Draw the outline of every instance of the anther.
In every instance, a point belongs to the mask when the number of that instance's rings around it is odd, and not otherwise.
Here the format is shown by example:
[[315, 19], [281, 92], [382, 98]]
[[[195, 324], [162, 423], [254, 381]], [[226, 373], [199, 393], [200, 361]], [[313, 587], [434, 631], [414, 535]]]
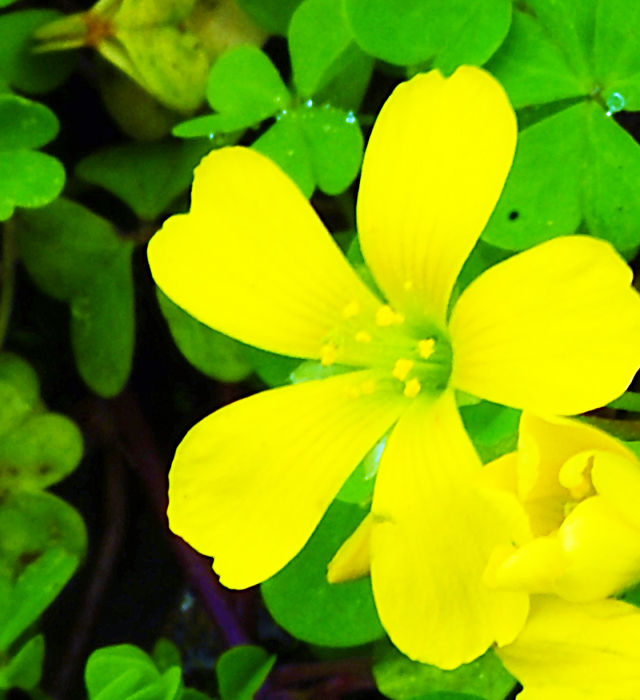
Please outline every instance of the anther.
[[361, 343], [368, 343], [372, 341], [372, 337], [367, 331], [361, 330], [355, 334], [354, 338], [356, 342]]
[[359, 301], [353, 300], [347, 304], [347, 305], [343, 310], [343, 318], [348, 319], [355, 317], [360, 311], [360, 306]]
[[414, 361], [404, 358], [399, 358], [396, 362], [392, 371], [392, 376], [393, 376], [400, 381], [404, 381], [410, 371], [414, 365]]
[[418, 347], [420, 356], [424, 359], [428, 359], [433, 353], [435, 349], [435, 340], [431, 338], [432, 339], [420, 340], [418, 343]]
[[415, 377], [406, 382], [403, 393], [408, 398], [414, 398], [420, 393], [421, 389], [421, 384]]
[[395, 324], [401, 324], [405, 321], [404, 315], [394, 312], [389, 305], [384, 305], [380, 307], [376, 313], [375, 320], [376, 326], [385, 327]]
[[375, 317], [375, 322], [377, 326], [384, 327], [389, 326], [393, 324], [395, 319], [395, 314], [391, 308], [391, 307], [387, 305], [382, 305], [378, 310]]
[[320, 350], [320, 361], [323, 366], [328, 366], [332, 365], [335, 361], [337, 357], [338, 348], [335, 344], [330, 342], [322, 346]]

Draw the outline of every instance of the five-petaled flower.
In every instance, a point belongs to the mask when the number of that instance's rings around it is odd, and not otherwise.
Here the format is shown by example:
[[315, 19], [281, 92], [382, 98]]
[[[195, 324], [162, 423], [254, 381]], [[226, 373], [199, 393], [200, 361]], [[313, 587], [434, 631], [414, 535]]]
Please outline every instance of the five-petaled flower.
[[170, 218], [149, 245], [149, 261], [156, 282], [171, 299], [202, 322], [244, 342], [277, 353], [339, 365], [348, 371], [336, 376], [267, 391], [227, 406], [197, 424], [179, 445], [170, 475], [169, 526], [197, 549], [211, 556], [223, 584], [233, 588], [249, 587], [274, 575], [302, 548], [350, 473], [383, 434], [392, 429], [379, 465], [371, 509], [371, 577], [378, 613], [394, 644], [410, 657], [449, 669], [480, 656], [493, 642], [509, 644], [521, 630], [528, 612], [528, 593], [487, 587], [482, 578], [489, 554], [511, 542], [512, 510], [496, 506], [474, 487], [481, 464], [458, 415], [454, 389], [539, 414], [575, 414], [603, 405], [624, 391], [640, 364], [640, 297], [630, 288], [631, 270], [606, 242], [577, 235], [551, 240], [487, 269], [450, 304], [456, 278], [491, 215], [511, 166], [516, 140], [516, 120], [502, 87], [481, 68], [462, 67], [446, 80], [435, 70], [400, 85], [381, 109], [365, 154], [357, 206], [358, 231], [364, 258], [384, 298], [373, 293], [348, 264], [306, 199], [277, 165], [250, 149], [228, 148], [209, 154], [195, 172], [191, 213]]

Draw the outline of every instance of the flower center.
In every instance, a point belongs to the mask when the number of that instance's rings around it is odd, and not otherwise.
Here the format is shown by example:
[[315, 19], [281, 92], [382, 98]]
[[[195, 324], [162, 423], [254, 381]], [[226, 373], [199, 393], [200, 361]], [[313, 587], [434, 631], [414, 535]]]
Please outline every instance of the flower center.
[[430, 319], [420, 319], [406, 318], [384, 303], [376, 309], [363, 311], [357, 302], [353, 301], [346, 306], [342, 314], [343, 318], [336, 328], [325, 338], [320, 350], [320, 361], [325, 366], [338, 364], [361, 368], [372, 368], [382, 370], [383, 376], [395, 383], [395, 387], [410, 399], [423, 393], [434, 398], [445, 390], [451, 373], [452, 351], [446, 332]]

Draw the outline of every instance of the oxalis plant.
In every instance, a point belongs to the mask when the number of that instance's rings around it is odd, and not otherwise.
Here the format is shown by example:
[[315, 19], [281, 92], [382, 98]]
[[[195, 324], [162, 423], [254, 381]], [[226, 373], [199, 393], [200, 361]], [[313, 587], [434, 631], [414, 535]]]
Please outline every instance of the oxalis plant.
[[46, 700], [331, 700], [344, 697], [410, 700], [639, 700], [640, 685], [640, 399], [633, 386], [640, 363], [640, 296], [632, 283], [640, 232], [640, 2], [549, 0], [103, 0], [92, 7], [75, 0], [0, 0], [0, 698]]

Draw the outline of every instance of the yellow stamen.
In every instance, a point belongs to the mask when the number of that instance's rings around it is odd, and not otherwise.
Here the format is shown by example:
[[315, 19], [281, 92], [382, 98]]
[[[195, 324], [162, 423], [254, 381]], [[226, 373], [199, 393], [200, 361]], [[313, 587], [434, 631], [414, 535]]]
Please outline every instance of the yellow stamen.
[[420, 340], [418, 343], [418, 347], [420, 356], [424, 359], [428, 359], [433, 353], [435, 349], [435, 340], [431, 338], [432, 339]]
[[410, 371], [414, 365], [414, 361], [403, 358], [399, 358], [396, 362], [392, 371], [393, 376], [400, 381], [404, 381]]
[[360, 305], [358, 301], [352, 300], [343, 310], [343, 318], [348, 319], [355, 317], [360, 311]]
[[366, 331], [362, 330], [358, 332], [357, 332], [355, 336], [355, 341], [359, 343], [367, 343], [371, 342], [372, 338], [372, 336]]
[[420, 393], [421, 389], [421, 384], [415, 377], [405, 383], [404, 394], [407, 398], [414, 398]]
[[391, 325], [397, 322], [397, 316], [390, 306], [386, 305], [382, 305], [378, 310], [375, 317], [375, 324], [381, 327], [386, 327]]
[[320, 358], [322, 366], [330, 366], [336, 361], [338, 349], [334, 343], [330, 342], [321, 347], [320, 352]]

